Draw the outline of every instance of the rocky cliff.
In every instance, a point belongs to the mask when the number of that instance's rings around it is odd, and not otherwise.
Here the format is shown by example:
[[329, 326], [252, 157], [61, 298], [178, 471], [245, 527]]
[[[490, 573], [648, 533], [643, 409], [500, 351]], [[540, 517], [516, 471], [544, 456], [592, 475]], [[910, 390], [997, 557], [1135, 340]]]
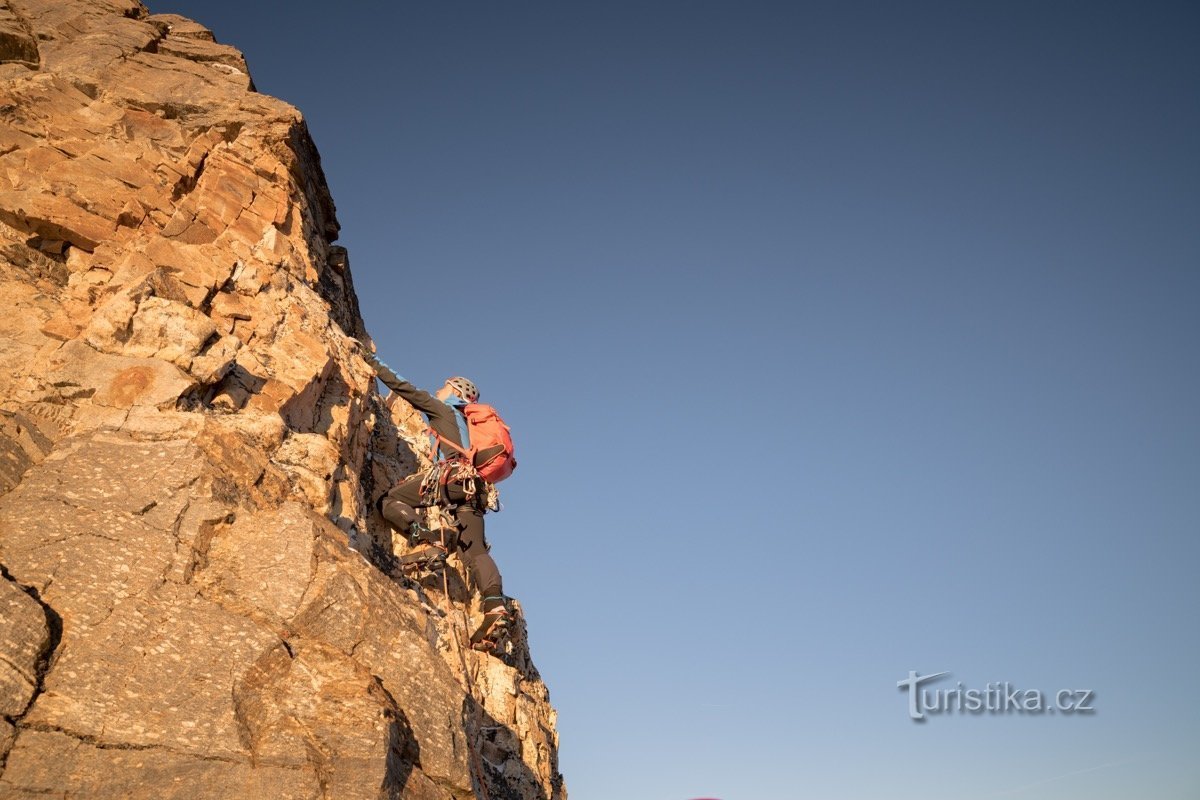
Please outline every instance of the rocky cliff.
[[255, 90], [242, 55], [187, 18], [151, 14], [136, 0], [0, 0], [0, 649], [0, 797], [563, 799], [553, 712], [520, 628], [502, 659], [460, 648], [473, 597], [454, 572], [449, 588], [410, 582], [395, 574], [393, 533], [370, 507], [378, 492], [425, 461], [419, 416], [405, 406], [385, 407], [352, 341], [363, 333], [345, 250], [332, 245], [339, 228], [317, 154], [298, 111]]

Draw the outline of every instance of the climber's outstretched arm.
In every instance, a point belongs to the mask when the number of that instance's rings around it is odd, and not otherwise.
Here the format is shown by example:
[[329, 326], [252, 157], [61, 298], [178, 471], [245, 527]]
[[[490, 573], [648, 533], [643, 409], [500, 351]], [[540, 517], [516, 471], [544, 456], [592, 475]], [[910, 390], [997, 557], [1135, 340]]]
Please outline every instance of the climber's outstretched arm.
[[382, 382], [392, 391], [423, 413], [440, 433], [445, 426], [455, 432], [452, 440], [458, 443], [457, 424], [453, 410], [446, 404], [427, 392], [418, 388], [400, 376], [364, 347], [362, 355]]

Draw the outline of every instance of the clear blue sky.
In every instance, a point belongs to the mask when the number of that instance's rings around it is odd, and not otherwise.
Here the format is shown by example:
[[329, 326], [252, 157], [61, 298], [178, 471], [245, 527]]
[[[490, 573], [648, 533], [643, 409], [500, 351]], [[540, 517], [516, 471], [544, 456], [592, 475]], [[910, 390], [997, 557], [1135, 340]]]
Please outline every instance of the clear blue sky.
[[[420, 386], [457, 372], [471, 376], [514, 427], [521, 464], [488, 531], [508, 589], [527, 608], [534, 654], [560, 712], [561, 762], [573, 800], [1053, 798], [1191, 800], [1200, 796], [1200, 579], [1200, 6], [1193, 2], [570, 2], [362, 2], [151, 0], [152, 10], [190, 15], [245, 52], [259, 88], [303, 109], [324, 159], [366, 319], [386, 360]], [[953, 673], [940, 687], [1007, 681], [1023, 689], [1095, 691], [1093, 716], [949, 715], [914, 724], [896, 684], [911, 671]], [[487, 325], [455, 325], [434, 310], [455, 304]]]

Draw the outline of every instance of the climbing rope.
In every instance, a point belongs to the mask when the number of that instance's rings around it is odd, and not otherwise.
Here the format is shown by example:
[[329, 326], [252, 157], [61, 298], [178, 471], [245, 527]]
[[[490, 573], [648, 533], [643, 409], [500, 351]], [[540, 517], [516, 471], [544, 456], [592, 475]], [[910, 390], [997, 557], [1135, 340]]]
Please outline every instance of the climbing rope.
[[[447, 487], [451, 482], [460, 484], [466, 499], [460, 505], [472, 505], [481, 512], [500, 509], [499, 497], [495, 485], [483, 480], [471, 462], [458, 458], [437, 460], [438, 446], [436, 438], [432, 445], [431, 458], [434, 462], [424, 475], [419, 488], [419, 496], [426, 512], [426, 523], [429, 530], [440, 529], [441, 544], [449, 551], [456, 542], [448, 541], [446, 530], [457, 530], [457, 519], [449, 511], [456, 506], [448, 497]], [[482, 705], [476, 694], [474, 682], [465, 654], [464, 640], [469, 637], [470, 620], [465, 605], [461, 610], [462, 625], [461, 632], [452, 612], [447, 564], [442, 568], [443, 599], [443, 612], [451, 631], [451, 637], [461, 665], [465, 689], [475, 703]], [[482, 800], [490, 800], [482, 757], [476, 741], [472, 741], [469, 748]], [[390, 412], [395, 400], [395, 394], [390, 392], [385, 401]]]
[[[465, 607], [462, 610], [463, 626], [461, 634], [452, 614], [447, 569], [442, 569], [443, 591], [443, 607], [447, 622], [451, 629], [451, 637], [461, 664], [465, 687], [472, 700], [482, 706], [481, 702], [477, 699], [474, 683], [465, 655], [462, 637], [466, 636], [469, 629], [469, 620]], [[483, 800], [490, 800], [490, 795], [487, 789], [486, 778], [481, 756], [476, 742], [472, 741], [469, 748]]]

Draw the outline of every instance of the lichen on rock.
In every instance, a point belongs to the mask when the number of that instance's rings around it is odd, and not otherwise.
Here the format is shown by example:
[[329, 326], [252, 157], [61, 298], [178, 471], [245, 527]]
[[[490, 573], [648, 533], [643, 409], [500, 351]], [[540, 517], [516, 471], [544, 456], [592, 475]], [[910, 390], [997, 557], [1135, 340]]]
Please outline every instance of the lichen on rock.
[[462, 649], [465, 621], [477, 608], [460, 578], [449, 582], [449, 597], [403, 578], [395, 571], [393, 533], [371, 505], [383, 488], [419, 467], [417, 414], [404, 404], [384, 405], [353, 341], [363, 335], [347, 252], [334, 244], [339, 226], [314, 144], [297, 109], [255, 91], [244, 58], [197, 23], [175, 15], [151, 15], [137, 0], [11, 0], [0, 3], [0, 291], [6, 299], [0, 339], [0, 797], [181, 798], [565, 798], [548, 693], [531, 661], [521, 625], [505, 659]]

